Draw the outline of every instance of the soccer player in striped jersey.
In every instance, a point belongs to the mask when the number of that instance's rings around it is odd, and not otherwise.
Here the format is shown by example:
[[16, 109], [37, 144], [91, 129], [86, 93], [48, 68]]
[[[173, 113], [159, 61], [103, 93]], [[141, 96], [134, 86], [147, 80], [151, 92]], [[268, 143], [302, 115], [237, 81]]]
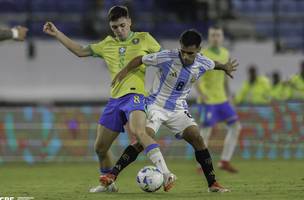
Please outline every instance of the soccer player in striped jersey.
[[[147, 131], [151, 136], [156, 134], [162, 124], [168, 127], [175, 135], [179, 139], [183, 139], [194, 147], [196, 160], [201, 166], [208, 183], [209, 192], [228, 192], [229, 190], [223, 187], [216, 181], [211, 158], [208, 150], [205, 146], [203, 139], [200, 135], [198, 127], [194, 120], [189, 113], [186, 99], [190, 92], [193, 83], [202, 75], [207, 71], [214, 69], [223, 70], [230, 76], [232, 71], [235, 71], [238, 64], [234, 61], [229, 60], [226, 64], [216, 63], [204, 56], [200, 54], [201, 35], [196, 30], [190, 29], [181, 34], [180, 41], [181, 48], [174, 50], [165, 50], [160, 52], [137, 57], [130, 62], [127, 67], [117, 74], [112, 83], [115, 84], [123, 80], [130, 72], [135, 73], [141, 64], [158, 68], [149, 96], [146, 98], [147, 110]], [[116, 179], [120, 171], [136, 159], [140, 151], [131, 145], [129, 145], [110, 173], [101, 177], [101, 181], [106, 185], [112, 184]]]
[[[221, 122], [225, 122], [227, 125], [227, 134], [224, 143], [223, 152], [222, 150], [221, 160], [218, 164], [219, 168], [227, 171], [232, 173], [236, 173], [237, 171], [230, 163], [235, 147], [236, 147], [241, 127], [238, 117], [234, 109], [229, 102], [226, 94], [226, 90], [225, 86], [226, 82], [224, 72], [212, 70], [205, 73], [199, 80], [196, 85], [199, 96], [200, 110], [205, 109], [204, 120], [202, 124], [201, 134], [204, 139], [206, 146], [208, 146], [208, 142], [211, 134], [212, 129], [217, 123]], [[201, 53], [205, 56], [214, 61], [224, 64], [229, 60], [229, 53], [226, 48], [222, 47], [223, 37], [223, 31], [219, 26], [214, 26], [209, 28], [208, 33], [208, 48], [202, 50]]]
[[[109, 172], [113, 166], [109, 149], [113, 142], [118, 137], [119, 133], [124, 131], [124, 125], [128, 123], [130, 132], [134, 134], [139, 142], [144, 146], [146, 154], [149, 158], [161, 171], [164, 174], [165, 182], [164, 186], [165, 190], [169, 190], [175, 180], [175, 175], [171, 173], [167, 167], [158, 145], [153, 138], [148, 135], [145, 130], [146, 119], [144, 99], [145, 99], [144, 79], [145, 75], [145, 66], [141, 65], [136, 73], [128, 74], [128, 77], [115, 86], [111, 88], [111, 97], [107, 104], [99, 121], [97, 132], [97, 137], [95, 143], [95, 150], [98, 156], [100, 167], [100, 173], [103, 174]], [[69, 50], [79, 57], [95, 56], [105, 60], [112, 79], [131, 59], [137, 56], [141, 56], [160, 51], [160, 46], [150, 34], [146, 32], [132, 32], [130, 28], [131, 24], [127, 8], [123, 6], [114, 6], [109, 11], [108, 15], [109, 23], [115, 37], [109, 36], [100, 42], [84, 47], [69, 38], [59, 31], [53, 23], [47, 22], [44, 26], [44, 32], [54, 37], [62, 43]], [[106, 187], [100, 185], [91, 189], [90, 192], [104, 192], [106, 191], [113, 192], [117, 191], [117, 187], [113, 184]]]

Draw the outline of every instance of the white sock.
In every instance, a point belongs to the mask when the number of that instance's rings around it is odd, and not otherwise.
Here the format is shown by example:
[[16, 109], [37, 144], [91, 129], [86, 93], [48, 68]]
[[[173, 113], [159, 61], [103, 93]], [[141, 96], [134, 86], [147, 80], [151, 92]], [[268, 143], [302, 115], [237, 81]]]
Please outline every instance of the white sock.
[[232, 125], [228, 126], [228, 130], [225, 138], [224, 145], [222, 153], [221, 158], [223, 161], [230, 161], [234, 152], [235, 148], [237, 144], [238, 139], [241, 128], [241, 126], [239, 122], [237, 122]]
[[202, 128], [200, 131], [200, 135], [202, 136], [206, 147], [208, 147], [209, 137], [210, 139], [212, 128], [210, 127], [206, 128]]
[[158, 169], [164, 174], [170, 173], [169, 169], [168, 168], [161, 152], [159, 148], [155, 148], [151, 150], [147, 153], [147, 156]]

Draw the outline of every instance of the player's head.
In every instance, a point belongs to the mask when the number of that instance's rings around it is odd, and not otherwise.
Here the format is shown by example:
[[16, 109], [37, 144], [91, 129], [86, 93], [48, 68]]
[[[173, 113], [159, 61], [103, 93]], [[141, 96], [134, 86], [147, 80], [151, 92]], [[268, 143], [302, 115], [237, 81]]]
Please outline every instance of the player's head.
[[182, 60], [183, 60], [184, 64], [189, 65], [193, 63], [196, 57], [197, 53], [199, 53], [199, 52], [201, 48], [201, 44], [202, 38], [200, 33], [194, 29], [190, 29], [183, 32], [180, 37], [180, 46], [181, 44], [180, 52]]
[[209, 46], [218, 48], [219, 47], [222, 45], [224, 38], [223, 30], [220, 26], [216, 25], [212, 25], [214, 26], [209, 27], [208, 32], [208, 40]]
[[272, 74], [272, 79], [273, 85], [275, 85], [279, 83], [281, 78], [280, 77], [280, 73], [278, 71], [274, 71]]
[[115, 6], [111, 8], [108, 13], [108, 18], [111, 29], [116, 37], [117, 37], [121, 40], [125, 40], [128, 36], [130, 31], [131, 23], [131, 19], [130, 19], [127, 7], [123, 6]]
[[248, 69], [249, 83], [254, 83], [257, 77], [257, 70], [255, 65], [251, 65]]

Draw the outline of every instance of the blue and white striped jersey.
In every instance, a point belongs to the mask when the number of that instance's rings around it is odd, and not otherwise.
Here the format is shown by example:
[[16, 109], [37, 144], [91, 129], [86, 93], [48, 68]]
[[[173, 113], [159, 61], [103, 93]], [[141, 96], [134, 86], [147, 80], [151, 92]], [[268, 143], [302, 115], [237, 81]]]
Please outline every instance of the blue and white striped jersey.
[[181, 60], [181, 58], [177, 49], [173, 50], [164, 50], [157, 53], [150, 54], [143, 56], [142, 60], [145, 65], [149, 66], [153, 66], [159, 68], [154, 79], [152, 87], [146, 100], [146, 104], [155, 104], [160, 106], [166, 109], [171, 111], [183, 109], [187, 109], [188, 107], [186, 99], [189, 94], [193, 84], [198, 78], [208, 70], [213, 69], [215, 65], [213, 61], [204, 56], [198, 53], [193, 64], [188, 66], [184, 66]]

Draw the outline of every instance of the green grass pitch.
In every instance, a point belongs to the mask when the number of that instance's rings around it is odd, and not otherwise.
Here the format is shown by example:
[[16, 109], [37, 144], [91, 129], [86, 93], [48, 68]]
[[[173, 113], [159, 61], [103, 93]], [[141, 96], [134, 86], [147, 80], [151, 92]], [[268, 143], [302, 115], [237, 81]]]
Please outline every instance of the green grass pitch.
[[205, 180], [195, 172], [195, 162], [182, 160], [176, 161], [169, 160], [168, 164], [172, 171], [178, 176], [178, 180], [175, 186], [170, 192], [166, 193], [161, 190], [155, 193], [146, 193], [140, 190], [136, 183], [135, 179], [137, 171], [142, 167], [150, 164], [147, 162], [137, 162], [121, 173], [117, 183], [119, 189], [119, 193], [106, 193], [92, 194], [88, 193], [89, 187], [97, 184], [98, 174], [97, 163], [87, 163], [39, 164], [31, 166], [23, 164], [4, 164], [0, 165], [0, 197], [12, 196], [16, 198], [21, 196], [32, 197], [36, 200], [44, 199], [49, 200], [104, 200], [108, 199], [115, 200], [150, 200], [155, 199], [160, 200], [164, 199], [181, 200], [195, 199], [200, 200], [216, 199], [231, 200], [243, 200], [252, 199], [275, 200], [282, 199], [287, 200], [300, 199], [304, 199], [304, 162], [299, 160], [291, 160], [287, 161], [281, 160], [274, 161], [264, 160], [238, 160], [233, 163], [239, 168], [240, 173], [236, 174], [229, 174], [216, 169], [216, 172], [219, 182], [231, 189], [230, 193], [221, 194], [213, 193], [208, 193]]

